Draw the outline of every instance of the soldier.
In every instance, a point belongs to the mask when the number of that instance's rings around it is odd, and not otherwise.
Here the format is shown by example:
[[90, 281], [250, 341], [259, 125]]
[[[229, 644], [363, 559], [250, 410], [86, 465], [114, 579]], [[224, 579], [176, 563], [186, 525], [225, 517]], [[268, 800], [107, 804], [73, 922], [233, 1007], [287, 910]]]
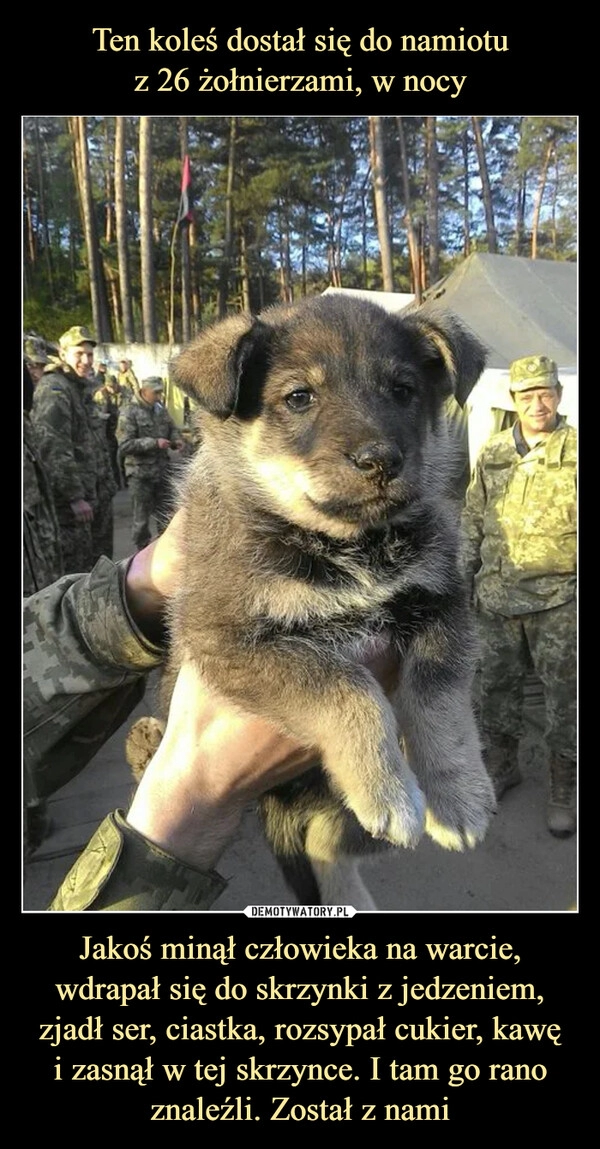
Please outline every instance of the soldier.
[[91, 526], [92, 532], [93, 563], [102, 555], [112, 558], [113, 553], [114, 531], [113, 498], [120, 485], [114, 473], [107, 433], [107, 416], [103, 415], [94, 402], [92, 396], [88, 392], [86, 399], [90, 413], [90, 421], [93, 432], [96, 461], [97, 491], [95, 510]]
[[151, 537], [149, 522], [151, 514], [155, 516], [159, 530], [163, 529], [172, 513], [169, 449], [182, 450], [184, 443], [181, 435], [161, 401], [164, 389], [162, 380], [158, 377], [149, 377], [141, 382], [139, 397], [121, 411], [117, 428], [119, 451], [132, 494], [133, 510], [132, 539], [138, 550], [146, 546]]
[[114, 477], [119, 488], [125, 485], [118, 459], [118, 444], [116, 433], [119, 415], [122, 408], [132, 402], [134, 398], [134, 394], [130, 386], [119, 384], [114, 375], [105, 373], [103, 383], [94, 393], [94, 400], [104, 418], [105, 424], [105, 430]]
[[48, 367], [34, 391], [32, 417], [41, 459], [46, 469], [51, 486], [60, 530], [65, 572], [85, 572], [91, 570], [95, 558], [92, 524], [98, 505], [98, 469], [92, 406], [86, 389], [96, 343], [88, 328], [76, 325], [63, 334], [59, 341], [59, 360]]
[[97, 365], [96, 371], [91, 373], [89, 378], [91, 383], [93, 383], [96, 388], [100, 388], [106, 383], [108, 376], [108, 365], [106, 361], [100, 360]]
[[550, 794], [547, 812], [548, 830], [557, 837], [568, 837], [576, 828], [576, 431], [557, 413], [562, 391], [554, 361], [544, 356], [531, 356], [514, 361], [510, 367], [510, 388], [519, 419], [515, 426], [492, 437], [481, 450], [467, 494], [463, 518], [467, 575], [473, 584], [481, 638], [481, 719], [486, 762], [498, 796], [521, 781], [517, 758], [522, 719], [524, 678], [532, 665], [542, 683], [546, 710], [545, 738], [550, 758]]
[[[60, 531], [49, 481], [40, 459], [33, 427], [30, 420], [30, 412], [33, 399], [34, 385], [28, 365], [24, 361], [23, 380], [23, 596], [28, 597], [55, 582], [63, 573], [63, 563], [60, 542]], [[38, 796], [35, 779], [27, 768], [24, 773], [24, 833], [26, 854], [32, 853], [42, 841], [49, 828], [46, 802]]]
[[23, 595], [28, 596], [53, 582], [63, 574], [63, 563], [60, 542], [60, 532], [50, 484], [44, 467], [39, 456], [35, 433], [30, 417], [34, 388], [28, 365], [24, 363], [23, 406]]
[[117, 380], [120, 386], [128, 387], [136, 397], [139, 397], [140, 386], [132, 366], [131, 360], [124, 358], [119, 361], [119, 370]]
[[41, 340], [36, 338], [30, 338], [25, 341], [25, 360], [34, 386], [38, 383], [44, 371], [50, 362]]

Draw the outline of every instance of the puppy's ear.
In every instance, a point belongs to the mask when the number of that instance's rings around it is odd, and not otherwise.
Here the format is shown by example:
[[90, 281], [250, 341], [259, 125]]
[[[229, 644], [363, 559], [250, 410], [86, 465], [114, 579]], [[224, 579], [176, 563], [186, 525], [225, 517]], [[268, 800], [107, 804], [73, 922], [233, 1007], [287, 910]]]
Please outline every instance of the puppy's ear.
[[250, 378], [259, 374], [266, 361], [265, 347], [267, 326], [246, 314], [231, 317], [208, 328], [191, 344], [180, 353], [173, 366], [173, 376], [175, 383], [189, 395], [198, 401], [203, 408], [223, 419], [238, 411], [244, 403], [244, 393], [250, 382]]
[[454, 394], [459, 403], [463, 405], [485, 367], [486, 349], [479, 339], [451, 313], [440, 311], [426, 311], [417, 309], [412, 313], [403, 315], [404, 322], [421, 335], [426, 355], [435, 374], [436, 382], [444, 396]]

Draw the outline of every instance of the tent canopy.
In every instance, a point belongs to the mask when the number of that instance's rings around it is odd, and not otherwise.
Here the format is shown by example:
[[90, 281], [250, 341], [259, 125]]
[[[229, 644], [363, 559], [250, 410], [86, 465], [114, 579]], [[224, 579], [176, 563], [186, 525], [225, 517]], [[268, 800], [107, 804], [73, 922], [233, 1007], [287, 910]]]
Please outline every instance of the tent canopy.
[[533, 354], [545, 354], [556, 361], [559, 368], [576, 368], [577, 310], [577, 267], [575, 263], [478, 253], [474, 253], [426, 292], [422, 306], [426, 310], [446, 309], [453, 312], [481, 339], [488, 349], [487, 366], [491, 368], [507, 368], [514, 359]]

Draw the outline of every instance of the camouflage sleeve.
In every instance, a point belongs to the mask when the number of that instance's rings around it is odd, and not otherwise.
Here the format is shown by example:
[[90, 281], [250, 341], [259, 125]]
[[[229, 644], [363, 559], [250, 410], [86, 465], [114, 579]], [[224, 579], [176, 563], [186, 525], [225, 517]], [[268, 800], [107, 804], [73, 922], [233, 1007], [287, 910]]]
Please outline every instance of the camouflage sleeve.
[[120, 413], [116, 431], [121, 457], [132, 455], [141, 455], [157, 451], [157, 437], [139, 437], [139, 432], [134, 405], [124, 407]]
[[53, 487], [60, 491], [61, 500], [72, 502], [86, 497], [84, 481], [73, 448], [71, 399], [58, 382], [55, 386], [41, 386], [30, 417], [34, 426], [39, 452]]
[[462, 545], [461, 554], [462, 566], [471, 596], [472, 594], [475, 576], [481, 565], [480, 549], [483, 538], [483, 525], [486, 496], [484, 473], [483, 455], [479, 455], [472, 478], [467, 490], [464, 509], [461, 520], [462, 536]]
[[173, 441], [183, 441], [182, 434], [180, 429], [167, 411], [168, 421], [169, 427], [168, 438]]
[[122, 811], [117, 810], [103, 821], [66, 877], [49, 907], [50, 911], [179, 911], [208, 909], [222, 892], [227, 882], [214, 871], [203, 872], [184, 864], [141, 835], [127, 823]]
[[40, 797], [47, 796], [75, 776], [119, 727], [144, 695], [146, 673], [161, 663], [163, 652], [143, 635], [130, 616], [125, 599], [126, 562], [115, 564], [103, 556], [88, 575], [69, 574], [25, 601], [23, 673], [24, 707], [24, 762]]

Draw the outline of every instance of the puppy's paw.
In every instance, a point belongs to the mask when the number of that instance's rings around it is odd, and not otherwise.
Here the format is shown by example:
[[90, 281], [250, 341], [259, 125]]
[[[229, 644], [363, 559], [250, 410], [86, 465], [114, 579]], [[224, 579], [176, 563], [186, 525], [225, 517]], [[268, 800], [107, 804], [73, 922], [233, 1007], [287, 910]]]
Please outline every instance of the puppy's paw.
[[427, 809], [425, 819], [425, 832], [444, 849], [463, 851], [466, 847], [472, 848], [482, 841], [487, 830], [490, 818], [497, 808], [493, 786], [482, 764], [481, 767], [443, 773], [435, 779], [435, 785], [427, 788]]
[[395, 846], [415, 847], [422, 835], [425, 821], [425, 799], [412, 772], [404, 767], [400, 776], [392, 775], [368, 789], [353, 789], [345, 793], [345, 804], [350, 808], [366, 831], [375, 839], [385, 839]]
[[152, 717], [142, 717], [133, 724], [127, 735], [125, 743], [125, 757], [136, 782], [139, 783], [146, 768], [159, 746], [164, 732], [164, 723]]

